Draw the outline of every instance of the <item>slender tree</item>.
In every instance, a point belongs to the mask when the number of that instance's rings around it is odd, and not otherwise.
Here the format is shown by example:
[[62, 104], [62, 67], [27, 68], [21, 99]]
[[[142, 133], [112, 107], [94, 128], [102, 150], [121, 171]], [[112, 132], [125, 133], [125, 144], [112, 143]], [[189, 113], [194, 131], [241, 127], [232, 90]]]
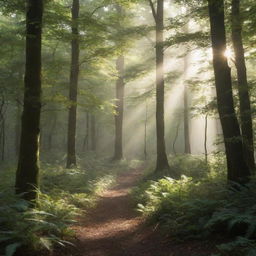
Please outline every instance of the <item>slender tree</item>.
[[68, 120], [68, 125], [67, 146], [67, 162], [66, 167], [69, 168], [76, 165], [76, 130], [77, 108], [77, 95], [78, 87], [79, 65], [79, 30], [78, 26], [79, 10], [80, 5], [79, 0], [73, 0], [71, 12], [72, 14], [72, 29], [71, 52], [71, 63], [70, 76], [69, 95], [69, 99], [71, 102], [71, 106], [69, 107]]
[[241, 183], [244, 183], [248, 181], [250, 173], [249, 169], [244, 158], [242, 141], [238, 121], [235, 112], [232, 92], [231, 71], [227, 63], [227, 59], [224, 55], [226, 48], [226, 39], [224, 17], [224, 0], [208, 0], [208, 6], [210, 21], [213, 56], [213, 63], [215, 78], [215, 83], [217, 95], [217, 102], [218, 110], [223, 131], [228, 171], [227, 176], [228, 180]]
[[163, 44], [164, 40], [164, 0], [157, 0], [156, 8], [151, 0], [149, 2], [155, 22], [156, 34], [156, 93], [156, 124], [157, 146], [157, 154], [156, 171], [160, 171], [164, 169], [169, 169], [169, 166], [166, 152], [165, 141], [164, 106], [164, 48]]
[[183, 81], [184, 85], [184, 96], [183, 94], [184, 100], [184, 150], [185, 154], [191, 154], [190, 138], [189, 123], [189, 113], [188, 94], [188, 89], [186, 83], [186, 78], [188, 67], [189, 54], [187, 54], [184, 59], [184, 68], [183, 73], [184, 71], [184, 77]]
[[[184, 153], [187, 154], [191, 154], [190, 136], [189, 121], [189, 112], [188, 93], [188, 87], [186, 83], [188, 72], [190, 55], [187, 51], [185, 54], [186, 54], [183, 61], [183, 83], [184, 91], [183, 95], [184, 107]], [[184, 28], [184, 33], [189, 33], [189, 24], [187, 23]], [[187, 10], [185, 13], [187, 14]]]
[[148, 153], [147, 152], [147, 133], [148, 117], [148, 103], [146, 99], [145, 114], [144, 129], [144, 158], [146, 161]]
[[21, 107], [19, 103], [19, 101], [16, 106], [16, 114], [15, 131], [15, 155], [17, 156], [19, 155], [20, 141], [20, 136], [21, 130], [20, 132], [21, 128], [20, 126], [21, 112]]
[[47, 150], [50, 152], [52, 150], [53, 142], [52, 142], [54, 137], [54, 133], [56, 126], [57, 122], [57, 118], [56, 114], [53, 114], [53, 116], [51, 122], [50, 130], [48, 132], [48, 141]]
[[206, 113], [205, 116], [204, 132], [204, 152], [206, 165], [208, 162], [208, 154], [207, 143], [208, 135], [207, 137], [208, 129], [208, 113]]
[[27, 0], [26, 27], [26, 54], [25, 77], [24, 81], [25, 87], [23, 112], [22, 117], [21, 138], [19, 156], [18, 166], [16, 174], [16, 181], [15, 185], [16, 189], [16, 193], [21, 193], [24, 198], [28, 200], [35, 200], [37, 195], [35, 190], [38, 186], [38, 179], [39, 167], [38, 163], [39, 159], [39, 145], [40, 123], [41, 101], [41, 42], [42, 26], [43, 4], [43, 0]]
[[244, 50], [242, 36], [242, 24], [240, 12], [240, 0], [232, 0], [232, 39], [235, 56], [235, 62], [237, 73], [238, 85], [238, 89], [240, 109], [241, 131], [243, 140], [244, 152], [245, 158], [252, 174], [255, 170], [254, 150], [253, 129], [251, 111], [250, 99], [248, 83], [247, 79], [246, 62], [245, 64]]
[[96, 151], [97, 142], [96, 137], [96, 121], [95, 116], [93, 113], [91, 116], [91, 149], [92, 151]]
[[116, 82], [116, 98], [117, 100], [116, 105], [115, 126], [115, 139], [114, 160], [119, 160], [123, 158], [123, 145], [122, 141], [123, 133], [123, 121], [124, 101], [124, 86], [125, 88], [124, 80], [123, 75], [124, 77], [124, 56], [119, 56], [116, 62], [116, 68], [118, 72], [118, 78]]
[[[114, 155], [113, 159], [116, 160], [121, 160], [123, 157], [123, 123], [124, 101], [124, 91], [125, 87], [124, 78], [124, 57], [125, 56], [121, 55], [117, 58], [116, 63], [116, 68], [118, 77], [116, 81], [116, 101], [117, 99], [115, 110], [116, 111], [115, 118], [115, 138]], [[117, 11], [120, 16], [123, 14], [123, 10], [121, 6], [117, 5], [116, 7]], [[119, 22], [118, 26], [121, 31], [122, 27], [120, 23]]]

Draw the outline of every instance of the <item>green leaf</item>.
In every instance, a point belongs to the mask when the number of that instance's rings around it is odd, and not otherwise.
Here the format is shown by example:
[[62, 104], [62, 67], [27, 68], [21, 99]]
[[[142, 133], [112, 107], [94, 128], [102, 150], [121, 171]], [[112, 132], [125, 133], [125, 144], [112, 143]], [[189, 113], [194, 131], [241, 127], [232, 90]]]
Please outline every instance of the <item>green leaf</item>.
[[16, 242], [18, 243], [14, 243], [7, 246], [5, 250], [5, 256], [11, 256], [16, 252], [17, 248], [21, 246], [23, 244]]
[[48, 239], [50, 238], [45, 237], [41, 237], [40, 240], [40, 242], [42, 245], [44, 247], [48, 250], [50, 251], [52, 246], [52, 242]]

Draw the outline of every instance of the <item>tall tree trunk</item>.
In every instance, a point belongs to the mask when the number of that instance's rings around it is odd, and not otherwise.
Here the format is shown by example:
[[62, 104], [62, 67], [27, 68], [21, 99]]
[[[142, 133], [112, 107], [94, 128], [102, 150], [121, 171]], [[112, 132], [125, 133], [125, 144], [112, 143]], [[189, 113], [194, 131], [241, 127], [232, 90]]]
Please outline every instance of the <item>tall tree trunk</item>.
[[70, 79], [69, 98], [70, 102], [71, 100], [71, 105], [69, 109], [68, 118], [68, 125], [67, 148], [67, 163], [66, 167], [71, 168], [72, 166], [76, 166], [76, 127], [77, 105], [77, 96], [78, 86], [79, 64], [79, 32], [78, 27], [79, 9], [80, 5], [79, 4], [79, 0], [73, 0], [72, 9], [72, 30], [71, 53], [71, 64]]
[[184, 77], [183, 81], [184, 85], [184, 96], [183, 94], [184, 100], [184, 150], [185, 154], [191, 154], [190, 138], [189, 123], [189, 114], [188, 95], [188, 89], [186, 83], [186, 78], [188, 67], [188, 65], [189, 55], [187, 54], [184, 59], [184, 68], [183, 73], [184, 71]]
[[208, 163], [208, 154], [207, 145], [207, 141], [208, 135], [207, 137], [208, 127], [208, 114], [205, 114], [205, 120], [204, 135], [204, 149], [205, 161], [207, 165]]
[[[114, 155], [113, 159], [116, 160], [121, 160], [123, 157], [123, 123], [124, 101], [124, 90], [125, 86], [124, 79], [124, 56], [120, 55], [116, 61], [116, 68], [118, 76], [118, 78], [116, 81], [116, 100], [117, 98], [116, 106], [115, 111], [116, 109], [115, 122], [115, 138]], [[120, 16], [124, 15], [124, 11], [121, 6], [117, 4], [116, 7], [117, 12]], [[122, 29], [122, 24], [120, 23], [119, 22], [118, 26], [121, 31]]]
[[[183, 70], [183, 82], [184, 92], [183, 96], [184, 104], [184, 153], [187, 154], [191, 154], [190, 136], [189, 121], [189, 113], [188, 94], [188, 87], [186, 83], [189, 65], [190, 54], [188, 53], [185, 54], [183, 65], [184, 63]], [[189, 24], [187, 23], [184, 28], [184, 32], [187, 33], [189, 33]], [[186, 13], [187, 15], [187, 10]]]
[[85, 134], [83, 142], [82, 151], [84, 152], [89, 150], [89, 141], [88, 143], [89, 135], [89, 121], [90, 119], [89, 114], [90, 113], [86, 112], [86, 127]]
[[180, 122], [180, 118], [178, 121], [177, 127], [176, 125], [176, 130], [174, 138], [172, 147], [173, 149], [173, 153], [176, 157], [177, 153], [175, 147], [175, 145], [177, 141], [177, 139], [179, 135]]
[[20, 148], [18, 166], [16, 174], [16, 181], [15, 185], [16, 189], [16, 193], [21, 193], [24, 198], [28, 200], [35, 200], [37, 195], [35, 190], [38, 186], [38, 179], [39, 167], [38, 163], [39, 159], [39, 145], [40, 123], [41, 101], [41, 42], [42, 26], [43, 4], [43, 0], [28, 0], [26, 20], [26, 56], [25, 77], [24, 82], [25, 82], [24, 105], [22, 117], [22, 126]]
[[215, 82], [217, 94], [217, 100], [218, 110], [223, 131], [227, 162], [227, 167], [228, 171], [227, 176], [228, 180], [241, 183], [244, 183], [248, 181], [250, 173], [249, 169], [244, 158], [242, 141], [238, 121], [235, 112], [232, 92], [231, 71], [228, 65], [227, 60], [224, 54], [226, 50], [226, 40], [224, 18], [224, 4], [223, 0], [208, 0], [208, 5], [211, 29], [211, 37], [213, 53], [213, 63], [215, 78]]
[[244, 54], [244, 50], [242, 36], [242, 23], [240, 13], [240, 0], [232, 0], [232, 39], [235, 55], [235, 63], [237, 72], [238, 84], [238, 88], [240, 109], [241, 129], [243, 140], [244, 152], [245, 158], [252, 174], [255, 172], [254, 147], [253, 134], [253, 128], [252, 121], [250, 100], [247, 76], [246, 66]]
[[123, 157], [123, 121], [124, 101], [124, 87], [125, 87], [123, 75], [124, 75], [124, 56], [119, 56], [116, 62], [116, 68], [118, 72], [118, 78], [116, 82], [116, 98], [117, 100], [116, 105], [115, 126], [115, 144], [114, 155], [113, 159], [116, 160], [121, 160]]
[[90, 116], [88, 112], [86, 112], [86, 133], [84, 141], [84, 149], [88, 151], [89, 149], [89, 134], [90, 136], [89, 132], [90, 120]]
[[20, 104], [21, 103], [17, 102], [16, 109], [15, 131], [15, 155], [17, 156], [19, 155], [20, 139], [21, 129], [20, 125], [21, 119], [21, 109]]
[[164, 49], [163, 45], [164, 15], [164, 0], [157, 0], [157, 7], [155, 20], [156, 24], [156, 123], [157, 145], [157, 156], [156, 171], [160, 171], [164, 169], [169, 169], [169, 166], [167, 158], [165, 144], [164, 109]]
[[0, 111], [0, 157], [1, 161], [4, 161], [5, 153], [5, 104], [6, 106], [4, 96], [3, 94], [1, 98]]
[[5, 136], [6, 138], [5, 129], [5, 115], [2, 113], [0, 113], [0, 125], [1, 123], [0, 130], [0, 143], [1, 161], [4, 161], [5, 159]]
[[148, 103], [146, 99], [145, 117], [144, 130], [144, 158], [146, 161], [147, 157], [147, 131], [148, 115]]
[[49, 151], [49, 153], [52, 149], [52, 144], [53, 144], [52, 142], [53, 136], [57, 121], [57, 116], [55, 115], [53, 115], [53, 118], [51, 128], [48, 135], [48, 147], [47, 147]]
[[96, 144], [97, 146], [96, 137], [96, 123], [95, 116], [93, 113], [91, 116], [91, 149], [92, 151], [96, 151]]
[[[20, 145], [21, 127], [21, 124], [22, 108], [21, 109], [22, 103], [21, 105], [22, 100], [22, 96], [19, 89], [18, 91], [17, 89], [16, 109], [16, 113], [15, 134], [15, 156], [17, 156], [18, 158]], [[23, 70], [19, 70], [19, 86], [23, 86], [23, 78], [24, 72]]]

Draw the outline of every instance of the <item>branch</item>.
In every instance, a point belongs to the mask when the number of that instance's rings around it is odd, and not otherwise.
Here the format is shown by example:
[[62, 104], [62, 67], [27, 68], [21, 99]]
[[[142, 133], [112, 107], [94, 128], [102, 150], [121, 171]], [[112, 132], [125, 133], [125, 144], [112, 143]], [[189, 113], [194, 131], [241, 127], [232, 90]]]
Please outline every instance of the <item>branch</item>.
[[96, 11], [100, 9], [105, 7], [105, 5], [101, 5], [103, 6], [99, 6], [94, 9], [90, 14], [90, 17], [92, 17]]
[[154, 19], [156, 21], [157, 16], [155, 8], [153, 3], [152, 0], [148, 0], [151, 8]]

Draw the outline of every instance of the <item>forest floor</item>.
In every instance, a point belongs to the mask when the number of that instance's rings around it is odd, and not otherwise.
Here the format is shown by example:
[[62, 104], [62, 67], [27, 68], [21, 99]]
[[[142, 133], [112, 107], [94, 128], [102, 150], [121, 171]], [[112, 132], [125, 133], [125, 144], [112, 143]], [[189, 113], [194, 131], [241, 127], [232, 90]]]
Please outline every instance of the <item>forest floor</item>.
[[155, 226], [146, 225], [145, 220], [134, 210], [135, 206], [129, 193], [131, 189], [140, 179], [143, 171], [140, 168], [129, 172], [123, 173], [118, 177], [116, 185], [103, 193], [100, 198], [96, 207], [80, 218], [77, 225], [73, 227], [76, 234], [75, 247], [62, 251], [57, 251], [56, 256], [62, 256], [66, 255], [71, 256], [207, 256], [214, 252], [214, 244], [208, 244], [198, 241], [179, 242], [172, 240], [170, 236], [165, 235]]

